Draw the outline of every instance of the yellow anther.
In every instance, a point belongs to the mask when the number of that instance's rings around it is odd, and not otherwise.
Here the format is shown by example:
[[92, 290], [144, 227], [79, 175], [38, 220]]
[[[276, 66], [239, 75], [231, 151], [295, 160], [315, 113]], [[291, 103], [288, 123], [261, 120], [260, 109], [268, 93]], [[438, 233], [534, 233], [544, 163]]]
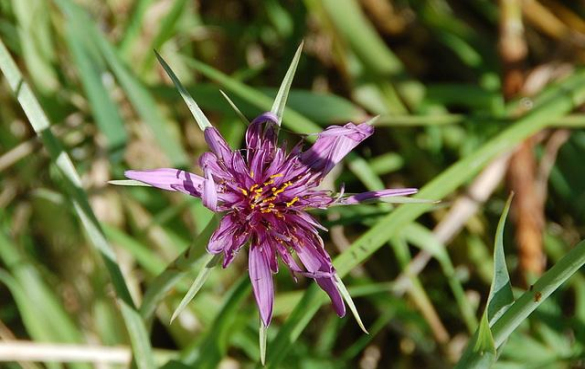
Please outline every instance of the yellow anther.
[[273, 201], [276, 199], [276, 196], [273, 196], [269, 197], [263, 200], [262, 203], [265, 203]]
[[254, 171], [250, 171], [250, 176], [253, 177], [254, 177]]
[[255, 184], [251, 186], [249, 190], [251, 191], [255, 191], [253, 190], [258, 187], [258, 184]]
[[248, 196], [248, 191], [242, 188], [239, 188], [244, 195], [247, 196]]
[[254, 190], [255, 193], [260, 194], [262, 193], [264, 189], [262, 188]]
[[275, 174], [270, 176], [270, 178], [274, 178], [283, 177], [283, 174], [282, 174], [278, 173], [280, 174]]
[[270, 180], [266, 182], [265, 181], [263, 185], [266, 186], [267, 186], [274, 183], [274, 180]]
[[295, 202], [299, 201], [299, 198], [298, 197], [294, 197], [291, 201], [286, 203], [286, 207], [291, 207]]

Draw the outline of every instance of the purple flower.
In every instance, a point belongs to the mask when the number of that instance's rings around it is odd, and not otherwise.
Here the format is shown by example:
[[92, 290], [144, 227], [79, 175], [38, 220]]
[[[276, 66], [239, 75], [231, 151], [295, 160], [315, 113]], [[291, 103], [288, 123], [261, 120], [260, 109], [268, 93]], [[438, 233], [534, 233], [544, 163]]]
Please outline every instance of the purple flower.
[[[331, 126], [318, 135], [316, 142], [307, 150], [303, 152], [300, 143], [288, 153], [277, 142], [279, 125], [277, 117], [271, 113], [264, 113], [255, 119], [249, 126], [246, 133], [246, 149], [243, 156], [240, 150], [232, 151], [216, 128], [207, 127], [203, 133], [211, 151], [201, 155], [199, 163], [204, 173], [203, 177], [180, 170], [166, 168], [143, 171], [126, 171], [126, 177], [166, 190], [182, 192], [202, 199], [204, 206], [216, 212], [225, 213], [218, 227], [209, 240], [208, 251], [212, 254], [223, 253], [223, 267], [227, 267], [241, 248], [249, 242], [249, 274], [264, 326], [269, 326], [272, 316], [274, 289], [272, 274], [278, 272], [278, 257], [286, 264], [294, 276], [300, 274], [313, 278], [330, 297], [334, 309], [339, 316], [345, 316], [345, 305], [335, 283], [336, 273], [317, 229], [325, 229], [306, 211], [315, 208], [323, 209], [333, 205], [348, 205], [383, 197], [415, 194], [417, 189], [406, 189], [375, 191], [345, 196], [335, 196], [330, 192], [318, 188], [323, 178], [354, 148], [373, 133], [373, 127], [367, 124], [357, 124], [349, 123], [343, 126]], [[295, 253], [303, 268], [294, 259]]]

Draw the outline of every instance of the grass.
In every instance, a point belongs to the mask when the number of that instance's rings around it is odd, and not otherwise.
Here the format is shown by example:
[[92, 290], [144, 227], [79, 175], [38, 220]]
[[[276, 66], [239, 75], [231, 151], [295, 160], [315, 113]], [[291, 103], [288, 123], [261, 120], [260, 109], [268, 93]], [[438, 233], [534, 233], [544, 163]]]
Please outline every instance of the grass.
[[[585, 281], [578, 272], [585, 261], [582, 224], [585, 188], [582, 168], [585, 89], [584, 55], [578, 46], [585, 29], [585, 7], [553, 0], [532, 4], [524, 17], [500, 11], [500, 4], [521, 11], [517, 1], [459, 3], [443, 0], [387, 2], [354, 0], [283, 2], [273, 0], [242, 3], [234, 0], [195, 3], [181, 0], [51, 1], [0, 1], [0, 324], [0, 367], [97, 368], [95, 351], [115, 347], [117, 355], [104, 355], [104, 359], [144, 368], [212, 368], [233, 363], [242, 368], [261, 367], [261, 356], [270, 368], [429, 368], [474, 367], [480, 368], [581, 367], [585, 361]], [[277, 289], [273, 323], [268, 330], [258, 329], [259, 318], [248, 276], [245, 250], [228, 269], [215, 268], [204, 248], [218, 221], [197, 199], [145, 187], [111, 186], [107, 181], [123, 179], [123, 170], [174, 167], [200, 172], [196, 160], [207, 148], [200, 129], [212, 123], [234, 147], [242, 147], [247, 122], [266, 110], [282, 118], [281, 136], [293, 144], [302, 137], [309, 143], [328, 125], [365, 121], [377, 115], [375, 135], [359, 146], [325, 182], [332, 188], [355, 192], [394, 187], [418, 187], [418, 200], [333, 208], [313, 213], [330, 231], [321, 235], [368, 334], [349, 316], [337, 319], [324, 293], [308, 278], [294, 282], [283, 264], [275, 278]], [[508, 165], [508, 175], [488, 186], [482, 176], [495, 161], [519, 160], [506, 156], [528, 141], [533, 164], [524, 166], [536, 177], [505, 204], [518, 166]], [[518, 21], [524, 26], [519, 40], [530, 53], [519, 64], [507, 64], [504, 34], [498, 22]], [[533, 243], [545, 261], [542, 271], [525, 270], [526, 219], [536, 214], [544, 217], [534, 230], [543, 237]], [[513, 68], [521, 70], [523, 90], [512, 96], [508, 91]], [[529, 193], [543, 194], [539, 211], [522, 209]], [[17, 357], [7, 347], [26, 347], [32, 354]], [[451, 210], [474, 208], [469, 216]], [[447, 240], [441, 231], [445, 226], [453, 232]], [[86, 359], [72, 361], [72, 353]]]

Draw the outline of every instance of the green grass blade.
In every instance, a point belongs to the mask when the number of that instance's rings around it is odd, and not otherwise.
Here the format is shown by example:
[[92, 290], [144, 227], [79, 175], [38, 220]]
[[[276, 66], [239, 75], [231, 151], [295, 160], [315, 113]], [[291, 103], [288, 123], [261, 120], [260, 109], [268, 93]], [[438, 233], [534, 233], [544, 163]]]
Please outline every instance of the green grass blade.
[[505, 311], [513, 302], [514, 299], [509, 275], [506, 264], [503, 241], [503, 236], [506, 219], [508, 214], [513, 196], [513, 193], [508, 199], [503, 212], [501, 216], [497, 227], [494, 248], [494, 253], [493, 257], [494, 263], [494, 271], [487, 306], [487, 316], [491, 327]]
[[83, 87], [88, 98], [89, 104], [94, 116], [99, 129], [104, 135], [107, 141], [108, 148], [113, 151], [122, 148], [127, 142], [127, 135], [122, 118], [117, 107], [112, 100], [102, 81], [102, 76], [104, 72], [99, 62], [99, 55], [96, 55], [95, 48], [91, 39], [85, 31], [85, 25], [77, 18], [70, 16], [70, 22], [66, 22], [65, 35], [74, 60], [79, 72], [79, 76]]
[[159, 52], [154, 51], [157, 59], [162, 66], [165, 71], [170, 78], [188, 107], [200, 128], [203, 132], [207, 128], [212, 126], [210, 122], [189, 93], [183, 86], [175, 74], [170, 67], [158, 53]]
[[536, 282], [529, 291], [527, 291], [513, 303], [491, 328], [493, 334], [496, 347], [499, 348], [516, 328], [539, 306], [555, 291], [572, 276], [580, 270], [585, 263], [585, 241], [582, 241], [572, 249]]
[[200, 251], [205, 249], [210, 237], [217, 227], [219, 223], [218, 217], [214, 216], [206, 227], [187, 250], [176, 258], [173, 262], [169, 264], [163, 272], [157, 276], [155, 280], [151, 282], [144, 295], [140, 311], [145, 320], [151, 320], [156, 308], [166, 295], [179, 281], [183, 277], [196, 265], [207, 258], [207, 254], [200, 258], [197, 257]]
[[228, 292], [217, 315], [214, 319], [202, 340], [194, 345], [186, 348], [181, 354], [182, 361], [194, 368], [203, 369], [212, 369], [217, 368], [220, 362], [225, 356], [227, 352], [229, 339], [234, 333], [234, 328], [235, 322], [241, 312], [239, 311], [244, 301], [251, 294], [251, 284], [247, 275], [244, 275], [234, 284]]
[[157, 107], [156, 102], [150, 93], [134, 75], [130, 73], [117, 54], [117, 50], [113, 47], [84, 10], [69, 0], [56, 0], [56, 3], [67, 16], [69, 22], [73, 19], [77, 22], [82, 22], [85, 27], [85, 31], [95, 44], [122, 88], [125, 92], [133, 107], [141, 118], [148, 126], [152, 131], [155, 138], [162, 149], [168, 157], [174, 166], [180, 167], [188, 165], [187, 157], [178, 138], [170, 134], [169, 130], [165, 126], [165, 118]]
[[[118, 296], [123, 303], [132, 308], [125, 314], [125, 318], [131, 315], [138, 317], [138, 312], [134, 309], [134, 304], [120, 269], [117, 263], [115, 253], [108, 243], [90, 206], [87, 196], [83, 190], [79, 176], [70, 158], [61, 144], [51, 131], [49, 121], [28, 85], [23, 79], [21, 74], [1, 40], [0, 41], [0, 67], [23, 109], [31, 125], [44, 144], [52, 160], [58, 168], [66, 181], [69, 196], [91, 242], [99, 251], [103, 258], [110, 275]], [[139, 352], [143, 357], [141, 363], [154, 363], [149, 345], [138, 347], [133, 345], [133, 351], [136, 356]], [[135, 328], [140, 326], [134, 321], [125, 320], [131, 335], [140, 331], [135, 329], [130, 330], [130, 324]], [[132, 343], [138, 343], [143, 341], [132, 337]], [[141, 334], [147, 335], [143, 324]], [[139, 367], [145, 369], [155, 367], [153, 366]]]
[[[581, 69], [572, 76], [554, 88], [554, 92], [546, 91], [548, 98], [543, 102], [474, 152], [456, 163], [443, 172], [421, 189], [415, 198], [441, 199], [466, 182], [497, 156], [512, 149], [519, 143], [544, 128], [554, 120], [566, 114], [585, 101], [585, 72]], [[335, 260], [335, 266], [341, 278], [357, 265], [365, 260], [386, 243], [390, 239], [398, 235], [409, 223], [414, 221], [417, 217], [429, 210], [429, 205], [424, 204], [402, 206], [383, 218], [373, 227], [357, 240]], [[284, 354], [298, 336], [291, 336], [291, 332], [301, 332], [317, 309], [306, 309], [289, 318], [277, 336], [268, 346], [268, 364], [277, 367]], [[319, 302], [310, 291], [301, 300], [304, 306], [318, 306]], [[279, 350], [279, 355], [272, 358], [275, 362], [271, 363], [271, 352]]]
[[221, 258], [221, 254], [215, 255], [211, 254], [207, 254], [203, 260], [204, 265], [201, 269], [198, 274], [188, 291], [184, 297], [181, 301], [179, 305], [173, 313], [170, 322], [172, 323], [175, 319], [191, 301], [199, 291], [207, 279], [210, 273], [217, 265]]
[[282, 124], [282, 119], [284, 112], [287, 100], [294, 76], [299, 62], [303, 47], [303, 43], [301, 43], [296, 52], [284, 78], [274, 101], [270, 111], [276, 115], [278, 119], [278, 125]]
[[496, 349], [493, 336], [489, 326], [487, 314], [484, 314], [477, 332], [472, 338], [468, 344], [468, 348], [456, 365], [454, 369], [490, 369], [496, 360]]

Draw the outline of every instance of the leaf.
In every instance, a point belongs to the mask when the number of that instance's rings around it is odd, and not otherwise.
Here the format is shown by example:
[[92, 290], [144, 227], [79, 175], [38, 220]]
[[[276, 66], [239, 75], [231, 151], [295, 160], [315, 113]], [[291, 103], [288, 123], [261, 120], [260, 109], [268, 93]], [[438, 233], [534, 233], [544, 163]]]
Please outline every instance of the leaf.
[[364, 333], [369, 334], [362, 322], [357, 309], [348, 291], [340, 277], [335, 273], [335, 283], [337, 287], [343, 298], [346, 302], [358, 324]]
[[92, 38], [85, 30], [85, 25], [82, 20], [72, 15], [68, 18], [70, 21], [66, 23], [65, 31], [65, 35], [74, 60], [93, 115], [99, 129], [104, 135], [107, 141], [110, 150], [116, 150], [125, 146], [128, 137], [118, 108], [113, 101], [109, 93], [103, 83], [102, 76], [105, 72], [102, 63], [101, 57], [98, 53]]
[[139, 353], [142, 356], [138, 362], [140, 369], [147, 369], [154, 368], [154, 361], [149, 343], [134, 335], [148, 336], [143, 325], [135, 324], [140, 318], [137, 312], [122, 273], [118, 265], [114, 251], [106, 239], [98, 221], [90, 206], [87, 195], [82, 187], [80, 178], [71, 159], [60, 142], [51, 131], [49, 121], [29, 86], [23, 79], [22, 75], [0, 39], [0, 67], [10, 87], [14, 92], [26, 115], [31, 125], [45, 146], [52, 160], [65, 179], [65, 187], [90, 241], [103, 257], [105, 265], [109, 273], [120, 302], [125, 304], [128, 308], [123, 315], [126, 327], [131, 338], [133, 352], [136, 357]]
[[487, 314], [484, 314], [476, 333], [467, 345], [472, 349], [465, 352], [455, 367], [455, 369], [490, 369], [496, 360], [496, 350], [494, 340], [489, 325]]
[[282, 119], [286, 104], [288, 96], [300, 58], [302, 51], [303, 45], [304, 43], [302, 42], [295, 53], [292, 61], [282, 82], [271, 109], [270, 111], [276, 115], [278, 119], [278, 125], [280, 126], [282, 122]]
[[216, 267], [218, 263], [221, 258], [220, 254], [215, 255], [211, 254], [207, 254], [207, 256], [203, 259], [204, 265], [199, 272], [193, 283], [184, 297], [172, 315], [170, 322], [172, 323], [174, 320], [182, 311], [195, 296], [199, 291], [207, 279], [212, 269]]
[[[495, 158], [503, 153], [513, 149], [520, 142], [553, 123], [556, 119], [566, 114], [574, 108], [585, 101], [585, 70], [581, 69], [558, 85], [552, 86], [534, 99], [540, 102], [529, 113], [521, 117], [475, 151], [458, 161], [422, 188], [415, 198], [425, 198], [442, 199], [470, 179]], [[367, 259], [390, 239], [397, 236], [409, 224], [430, 209], [429, 203], [415, 206], [402, 206], [383, 218], [365, 233], [335, 259], [334, 264], [341, 278], [353, 268]], [[268, 365], [278, 366], [317, 310], [314, 306], [319, 301], [309, 289], [295, 308], [275, 338], [268, 344]], [[512, 313], [517, 300], [492, 328], [494, 339], [498, 346], [499, 334], [507, 337], [509, 327], [499, 328], [502, 319]], [[511, 114], [516, 105], [512, 102], [505, 109]], [[499, 333], [496, 328], [504, 330]]]
[[497, 227], [494, 248], [494, 268], [493, 277], [487, 304], [487, 316], [491, 327], [506, 310], [514, 300], [509, 275], [506, 264], [503, 241], [503, 236], [506, 220], [510, 207], [513, 196], [511, 193], [507, 201], [503, 212], [501, 216]]
[[167, 74], [171, 79], [183, 99], [184, 100], [200, 128], [203, 132], [207, 128], [212, 127], [212, 126], [208, 119], [199, 107], [190, 94], [183, 86], [175, 74], [170, 67], [158, 53], [159, 52], [154, 51], [157, 58], [160, 63]]

